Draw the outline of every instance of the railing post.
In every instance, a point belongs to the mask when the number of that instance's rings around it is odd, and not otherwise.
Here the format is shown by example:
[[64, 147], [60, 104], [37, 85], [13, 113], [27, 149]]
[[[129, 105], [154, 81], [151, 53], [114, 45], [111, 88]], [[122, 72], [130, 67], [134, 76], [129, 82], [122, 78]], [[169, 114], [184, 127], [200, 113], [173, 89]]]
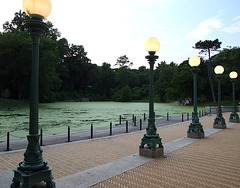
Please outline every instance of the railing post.
[[169, 121], [169, 113], [167, 111], [167, 121]]
[[182, 112], [182, 123], [184, 120], [184, 116]]
[[189, 113], [187, 113], [187, 120], [189, 120]]
[[136, 115], [134, 118], [134, 126], [136, 126]]
[[128, 133], [128, 121], [126, 121], [126, 133]]
[[112, 136], [112, 122], [110, 122], [110, 136]]
[[134, 113], [132, 116], [132, 122], [134, 122]]
[[40, 134], [40, 146], [43, 146], [43, 131], [41, 127]]
[[91, 140], [93, 137], [93, 124], [91, 124]]
[[140, 119], [140, 130], [142, 130], [142, 119]]
[[70, 126], [68, 126], [68, 142], [70, 142]]
[[120, 114], [119, 119], [119, 124], [121, 124], [121, 119], [122, 119]]
[[10, 144], [10, 134], [11, 133], [7, 132], [7, 150], [5, 151], [10, 151], [10, 146], [9, 148]]
[[144, 112], [144, 122], [146, 119], [146, 114]]

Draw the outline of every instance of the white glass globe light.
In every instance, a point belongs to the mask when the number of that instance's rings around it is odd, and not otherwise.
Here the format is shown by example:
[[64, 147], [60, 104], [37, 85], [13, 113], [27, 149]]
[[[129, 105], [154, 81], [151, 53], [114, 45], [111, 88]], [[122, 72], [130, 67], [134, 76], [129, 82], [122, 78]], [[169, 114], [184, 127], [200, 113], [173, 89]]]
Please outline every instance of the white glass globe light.
[[146, 51], [151, 52], [157, 52], [160, 48], [160, 41], [155, 37], [151, 37], [147, 39], [144, 45], [144, 46], [146, 50]]
[[48, 17], [51, 11], [52, 7], [51, 0], [23, 0], [22, 3], [24, 11], [25, 11], [28, 16], [35, 15], [39, 15], [43, 17], [44, 18]]
[[217, 74], [221, 74], [225, 71], [224, 70], [223, 66], [219, 65], [215, 67], [214, 72]]
[[192, 56], [189, 60], [189, 64], [191, 67], [195, 67], [199, 66], [201, 62], [199, 57], [197, 56]]
[[229, 77], [232, 79], [236, 79], [238, 76], [237, 72], [233, 71], [229, 74]]

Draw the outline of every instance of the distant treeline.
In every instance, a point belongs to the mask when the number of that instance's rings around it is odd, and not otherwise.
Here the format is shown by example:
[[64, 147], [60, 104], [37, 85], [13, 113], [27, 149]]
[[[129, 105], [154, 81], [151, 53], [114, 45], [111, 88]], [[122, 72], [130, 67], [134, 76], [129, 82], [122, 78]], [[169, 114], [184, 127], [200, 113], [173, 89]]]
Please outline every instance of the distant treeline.
[[[137, 69], [131, 69], [131, 65], [135, 62], [130, 62], [126, 55], [120, 57], [114, 62], [103, 62], [101, 67], [92, 63], [82, 45], [69, 44], [66, 38], [60, 38], [60, 32], [48, 21], [50, 29], [46, 35], [42, 37], [40, 44], [40, 62], [39, 97], [41, 102], [48, 102], [68, 100], [77, 100], [80, 98], [88, 98], [91, 100], [106, 100], [123, 101], [142, 100], [147, 99], [148, 95], [149, 81], [149, 67], [146, 60], [146, 66], [142, 66]], [[0, 35], [0, 98], [21, 99], [29, 99], [30, 87], [31, 43], [31, 39], [29, 34], [24, 25], [24, 20], [29, 18], [25, 13], [20, 11], [16, 13], [14, 18], [11, 22], [6, 22], [2, 25], [4, 30]], [[165, 62], [156, 62], [154, 73], [154, 83], [155, 101], [159, 101], [163, 102], [176, 100], [182, 102], [192, 98], [193, 82], [191, 68], [188, 64], [188, 59], [179, 65], [173, 62], [169, 64]], [[222, 97], [231, 96], [232, 86], [228, 74], [234, 70], [239, 73], [240, 67], [240, 47], [235, 47], [222, 50], [221, 52], [211, 58], [211, 69], [215, 94], [217, 94], [217, 88], [216, 79], [213, 70], [215, 66], [220, 64], [224, 66], [225, 70], [222, 80]], [[203, 101], [207, 101], [212, 100], [211, 90], [209, 82], [207, 65], [208, 61], [203, 60], [199, 67], [198, 80], [198, 100]], [[239, 99], [240, 91], [240, 82], [238, 78], [236, 85], [236, 98]], [[110, 63], [114, 63], [117, 68], [112, 68]]]

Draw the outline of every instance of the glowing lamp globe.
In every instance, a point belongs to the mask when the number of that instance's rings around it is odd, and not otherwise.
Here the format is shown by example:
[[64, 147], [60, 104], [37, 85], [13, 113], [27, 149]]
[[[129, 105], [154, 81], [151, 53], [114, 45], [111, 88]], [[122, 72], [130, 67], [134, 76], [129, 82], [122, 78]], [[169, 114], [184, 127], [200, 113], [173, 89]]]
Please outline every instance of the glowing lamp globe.
[[229, 77], [232, 79], [236, 79], [238, 76], [237, 72], [233, 71], [229, 74]]
[[52, 7], [51, 0], [23, 0], [22, 2], [23, 8], [27, 15], [31, 17], [33, 15], [39, 15], [43, 17], [44, 18], [48, 17], [51, 11]]
[[195, 67], [199, 66], [201, 62], [199, 57], [197, 56], [192, 56], [189, 60], [189, 64], [191, 67]]
[[224, 70], [223, 66], [219, 65], [215, 67], [214, 72], [217, 74], [221, 74], [225, 71]]
[[146, 51], [151, 52], [157, 52], [160, 48], [160, 42], [157, 38], [153, 37], [151, 37], [147, 39], [144, 45]]

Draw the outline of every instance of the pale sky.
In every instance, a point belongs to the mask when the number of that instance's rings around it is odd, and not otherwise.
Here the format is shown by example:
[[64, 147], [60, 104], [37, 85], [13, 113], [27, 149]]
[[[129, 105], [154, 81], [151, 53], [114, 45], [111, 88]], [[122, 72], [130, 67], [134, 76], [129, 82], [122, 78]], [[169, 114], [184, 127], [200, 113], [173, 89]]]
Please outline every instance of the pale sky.
[[[145, 58], [147, 54], [144, 48], [145, 40], [149, 37], [153, 36], [158, 38], [161, 44], [160, 50], [156, 53], [159, 57], [158, 62], [163, 61], [181, 63], [185, 60], [194, 55], [198, 55], [199, 50], [193, 49], [194, 44], [200, 40], [215, 40], [217, 37], [222, 43], [222, 48], [229, 46], [240, 46], [240, 0], [142, 0], [52, 0], [52, 10], [50, 15], [47, 19], [52, 22], [55, 28], [58, 28], [61, 33], [61, 37], [65, 37], [69, 43], [77, 45], [83, 45], [90, 58], [94, 64], [100, 65], [104, 62], [110, 63], [113, 66], [119, 56], [126, 55], [133, 64], [133, 68], [137, 68], [141, 66], [149, 66]], [[1, 0], [0, 11], [0, 31], [2, 31], [2, 26], [5, 21], [10, 21], [14, 18], [14, 13], [22, 9], [22, 0]]]

